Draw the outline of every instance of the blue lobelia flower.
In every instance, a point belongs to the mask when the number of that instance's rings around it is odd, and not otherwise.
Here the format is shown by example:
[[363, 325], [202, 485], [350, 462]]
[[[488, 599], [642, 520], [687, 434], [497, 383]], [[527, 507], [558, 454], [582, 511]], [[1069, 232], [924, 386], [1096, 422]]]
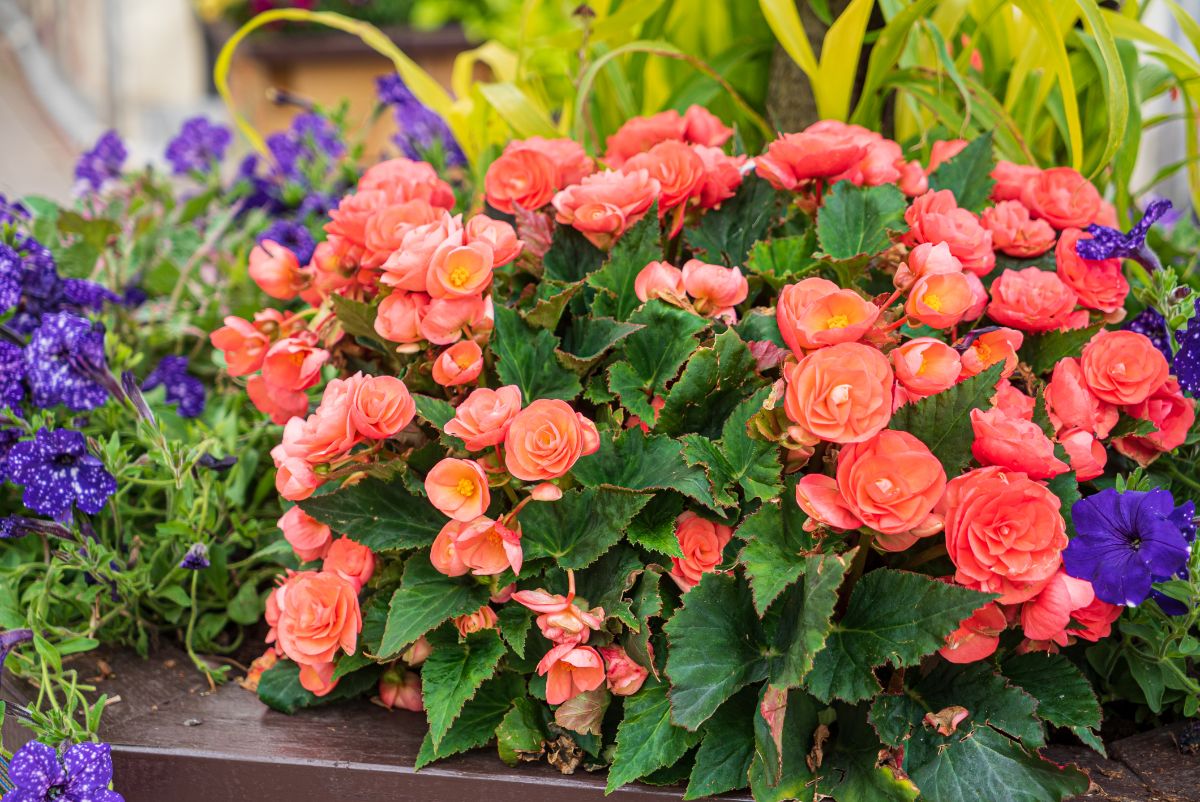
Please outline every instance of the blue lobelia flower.
[[178, 413], [182, 417], [189, 418], [196, 417], [203, 413], [205, 406], [205, 387], [201, 381], [187, 373], [188, 361], [186, 357], [178, 356], [165, 356], [142, 384], [142, 390], [149, 391], [161, 386], [165, 387], [165, 398], [167, 402], [176, 404]]
[[107, 743], [82, 743], [69, 746], [60, 757], [54, 748], [36, 741], [32, 741], [17, 750], [9, 764], [8, 777], [14, 788], [3, 796], [2, 802], [109, 802], [124, 802], [123, 796], [109, 789], [112, 778], [111, 748]]
[[306, 265], [311, 260], [316, 244], [311, 234], [305, 226], [288, 220], [279, 219], [260, 234], [257, 241], [261, 244], [264, 240], [270, 240], [291, 250], [301, 265]]
[[82, 154], [75, 168], [75, 178], [94, 191], [99, 191], [106, 182], [118, 178], [128, 153], [119, 135], [114, 130], [109, 130], [100, 137], [92, 149]]
[[1189, 541], [1181, 525], [1192, 518], [1195, 510], [1190, 501], [1177, 509], [1171, 493], [1161, 488], [1145, 491], [1128, 491], [1121, 493], [1109, 488], [1076, 502], [1071, 511], [1077, 533], [1063, 553], [1063, 566], [1069, 576], [1091, 581], [1097, 598], [1112, 604], [1134, 606], [1140, 604], [1151, 594], [1153, 582], [1170, 580], [1186, 567], [1189, 556]]
[[99, 381], [107, 366], [104, 350], [104, 330], [101, 326], [66, 311], [44, 315], [25, 350], [27, 378], [35, 405], [44, 408], [62, 404], [76, 411], [88, 410], [102, 405], [108, 399], [108, 391]]
[[8, 457], [9, 480], [24, 488], [23, 502], [28, 508], [60, 520], [69, 516], [73, 504], [90, 515], [99, 512], [116, 489], [116, 480], [106, 469], [100, 459], [88, 453], [83, 433], [66, 429], [50, 430], [40, 428], [33, 439], [20, 441], [11, 448]]
[[465, 156], [444, 119], [421, 102], [397, 74], [380, 76], [376, 81], [378, 94], [382, 102], [392, 106], [399, 131], [394, 140], [407, 158], [418, 160], [425, 158], [425, 154], [437, 148], [444, 151], [446, 166], [458, 166], [466, 163]]
[[1140, 221], [1126, 234], [1117, 229], [1095, 224], [1089, 225], [1086, 230], [1093, 237], [1089, 239], [1080, 239], [1076, 246], [1077, 254], [1084, 259], [1097, 261], [1109, 258], [1122, 258], [1136, 261], [1152, 272], [1161, 266], [1157, 256], [1146, 244], [1146, 237], [1152, 224], [1169, 211], [1172, 205], [1169, 200], [1163, 199], [1152, 202], [1146, 209]]
[[183, 175], [195, 172], [207, 174], [223, 159], [226, 151], [232, 140], [232, 134], [227, 127], [213, 123], [203, 116], [196, 116], [185, 121], [176, 137], [169, 142], [165, 152], [165, 158], [171, 163], [174, 174]]
[[205, 569], [210, 566], [210, 561], [207, 546], [202, 543], [194, 543], [189, 548], [185, 555], [179, 564], [180, 568], [197, 571]]
[[6, 407], [17, 410], [25, 395], [25, 384], [26, 364], [23, 350], [15, 344], [5, 341], [0, 341], [0, 408]]

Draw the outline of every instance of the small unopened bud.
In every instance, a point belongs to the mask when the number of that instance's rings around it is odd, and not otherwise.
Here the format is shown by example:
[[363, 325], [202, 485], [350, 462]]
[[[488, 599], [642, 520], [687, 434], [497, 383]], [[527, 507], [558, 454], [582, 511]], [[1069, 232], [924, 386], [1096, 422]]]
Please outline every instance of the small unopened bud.
[[417, 674], [393, 667], [384, 672], [380, 679], [378, 690], [378, 701], [381, 706], [390, 709], [402, 709], [418, 712], [423, 711], [423, 702], [420, 679]]

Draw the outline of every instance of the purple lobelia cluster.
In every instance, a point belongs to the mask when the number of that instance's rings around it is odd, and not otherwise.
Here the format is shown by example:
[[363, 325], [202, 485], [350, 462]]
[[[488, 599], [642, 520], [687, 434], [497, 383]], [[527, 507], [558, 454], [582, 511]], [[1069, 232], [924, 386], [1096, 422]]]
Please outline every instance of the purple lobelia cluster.
[[227, 127], [213, 123], [205, 117], [199, 116], [186, 120], [179, 133], [168, 144], [165, 155], [175, 175], [205, 175], [211, 173], [221, 162], [227, 149], [232, 141], [232, 134]]
[[404, 155], [409, 159], [438, 161], [436, 156], [440, 154], [445, 167], [460, 166], [466, 163], [465, 156], [444, 119], [422, 103], [417, 98], [398, 75], [386, 75], [377, 79], [377, 92], [382, 102], [392, 107], [399, 131], [393, 139]]

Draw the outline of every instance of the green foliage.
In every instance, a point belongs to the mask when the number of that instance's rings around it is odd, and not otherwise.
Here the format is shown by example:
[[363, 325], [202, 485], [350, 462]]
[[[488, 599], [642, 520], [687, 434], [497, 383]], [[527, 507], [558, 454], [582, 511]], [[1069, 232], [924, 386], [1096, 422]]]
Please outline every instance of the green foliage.
[[761, 644], [763, 631], [755, 613], [748, 587], [736, 577], [706, 573], [699, 584], [686, 593], [683, 606], [664, 628], [671, 642], [666, 667], [670, 680], [671, 720], [689, 730], [696, 730], [735, 692], [749, 683], [762, 679], [766, 666]]
[[796, 282], [816, 271], [821, 263], [811, 257], [815, 250], [815, 230], [809, 229], [804, 234], [756, 242], [751, 250], [745, 265], [747, 271], [762, 278], [769, 286], [776, 290], [787, 284]]
[[700, 735], [672, 724], [672, 709], [665, 684], [649, 678], [640, 691], [626, 700], [624, 717], [617, 731], [616, 746], [608, 776], [606, 794], [611, 792], [657, 769], [674, 764], [685, 752], [699, 741]]
[[781, 688], [800, 687], [813, 668], [816, 655], [822, 651], [833, 626], [832, 620], [840, 586], [854, 556], [853, 550], [843, 556], [832, 554], [811, 555], [801, 559], [804, 567], [802, 584], [794, 585], [784, 596], [780, 606], [775, 639], [779, 654], [770, 665], [770, 686]]
[[748, 422], [761, 408], [770, 390], [764, 388], [737, 406], [723, 425], [721, 441], [716, 442], [697, 434], [684, 435], [684, 458], [691, 466], [703, 466], [707, 473], [717, 503], [725, 507], [737, 504], [736, 491], [739, 486], [746, 501], [754, 499], [769, 501], [779, 496], [782, 488], [779, 479], [781, 469], [778, 446], [773, 443], [751, 438], [747, 431]]
[[429, 638], [433, 650], [422, 666], [422, 695], [429, 723], [429, 736], [435, 748], [439, 745], [467, 702], [473, 697], [483, 682], [494, 675], [506, 648], [496, 630], [483, 630], [459, 639], [457, 633], [443, 628]]
[[484, 745], [493, 739], [497, 728], [506, 717], [515, 700], [523, 698], [526, 693], [525, 683], [515, 674], [506, 672], [484, 682], [472, 699], [464, 705], [461, 712], [439, 743], [435, 745], [430, 733], [426, 734], [419, 750], [415, 766], [417, 770], [432, 762]]
[[971, 410], [988, 408], [1004, 364], [999, 363], [943, 392], [900, 407], [892, 417], [889, 428], [910, 433], [920, 439], [941, 462], [948, 476], [952, 478], [962, 471], [971, 459], [971, 447], [974, 437], [970, 416]]
[[727, 266], [739, 266], [745, 263], [755, 243], [762, 239], [771, 224], [775, 209], [777, 193], [766, 181], [755, 176], [747, 176], [733, 199], [724, 202], [720, 208], [702, 217], [698, 225], [686, 229], [684, 235], [689, 247], [709, 263], [722, 263]]
[[496, 370], [504, 384], [514, 384], [520, 387], [524, 399], [547, 398], [571, 400], [583, 390], [576, 375], [560, 365], [555, 355], [560, 343], [552, 333], [543, 329], [534, 329], [521, 320], [519, 313], [499, 304], [495, 310], [496, 325], [491, 347], [497, 357]]
[[757, 694], [753, 688], [744, 688], [724, 703], [704, 725], [702, 738], [684, 797], [685, 800], [699, 799], [746, 787], [749, 769], [755, 754], [754, 718], [757, 706]]
[[1100, 330], [1101, 326], [1097, 325], [1081, 329], [1030, 334], [1026, 333], [1018, 355], [1021, 361], [1029, 366], [1033, 373], [1040, 376], [1049, 373], [1058, 362], [1064, 358], [1079, 354], [1083, 346]]
[[761, 617], [781, 592], [805, 571], [805, 562], [801, 555], [813, 545], [812, 536], [801, 529], [806, 517], [799, 507], [786, 502], [766, 504], [744, 519], [736, 534], [747, 542], [738, 559], [744, 566], [753, 594], [756, 609]]
[[638, 426], [621, 431], [614, 440], [602, 435], [599, 451], [579, 463], [573, 473], [584, 487], [623, 489], [637, 492], [675, 490], [708, 507], [714, 506], [708, 480], [702, 468], [688, 465], [676, 441], [666, 436], [645, 435]]
[[993, 132], [987, 132], [971, 142], [956, 156], [939, 166], [929, 177], [930, 190], [950, 190], [954, 195], [958, 206], [978, 213], [989, 203], [992, 188], [996, 182], [990, 177], [995, 165], [993, 154]]
[[698, 348], [667, 395], [654, 431], [675, 435], [692, 432], [708, 436], [714, 435], [745, 397], [763, 383], [755, 370], [755, 361], [744, 343], [731, 328], [716, 336], [712, 346]]
[[834, 185], [826, 197], [818, 217], [817, 234], [821, 249], [832, 258], [842, 260], [864, 255], [874, 254], [886, 249], [891, 243], [892, 234], [905, 231], [904, 214], [907, 204], [902, 193], [894, 186], [857, 187], [847, 180]]
[[578, 569], [588, 566], [619, 541], [629, 522], [648, 501], [647, 496], [603, 488], [583, 488], [568, 491], [557, 501], [529, 505], [521, 513], [519, 519], [523, 529], [522, 543], [526, 560], [551, 556], [563, 568]]
[[342, 678], [335, 689], [324, 696], [318, 697], [302, 687], [299, 680], [299, 665], [284, 659], [260, 676], [257, 692], [263, 702], [277, 711], [290, 714], [305, 708], [351, 699], [376, 686], [381, 670], [375, 667], [362, 669]]
[[488, 600], [488, 588], [469, 577], [452, 578], [438, 572], [431, 563], [427, 552], [418, 552], [406, 561], [402, 583], [393, 594], [379, 652], [381, 658], [394, 657], [419, 638], [452, 617], [474, 612]]
[[946, 638], [961, 622], [994, 596], [939, 582], [926, 576], [887, 569], [878, 569], [864, 575], [854, 587], [846, 613], [831, 629], [824, 648], [817, 654], [807, 685], [812, 694], [823, 701], [838, 699], [852, 702], [872, 697], [882, 689], [872, 669], [888, 662], [898, 668], [912, 665], [941, 646]]
[[587, 283], [599, 291], [594, 303], [596, 311], [623, 321], [628, 320], [633, 311], [642, 304], [635, 293], [634, 282], [639, 272], [650, 262], [662, 256], [656, 212], [658, 205], [653, 205], [643, 218], [621, 237], [601, 269], [590, 274], [587, 278]]
[[386, 481], [375, 478], [369, 478], [336, 492], [312, 497], [298, 504], [304, 511], [336, 532], [343, 534], [375, 551], [401, 550], [431, 545], [442, 524], [429, 514], [429, 503], [427, 499], [411, 494], [399, 480]]

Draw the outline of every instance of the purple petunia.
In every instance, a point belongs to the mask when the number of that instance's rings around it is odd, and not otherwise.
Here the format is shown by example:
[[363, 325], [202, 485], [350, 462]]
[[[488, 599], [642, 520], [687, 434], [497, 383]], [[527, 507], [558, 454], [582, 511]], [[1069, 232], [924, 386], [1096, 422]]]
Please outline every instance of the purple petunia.
[[276, 221], [259, 235], [258, 240], [260, 244], [266, 240], [271, 240], [291, 250], [301, 265], [305, 265], [311, 260], [316, 244], [310, 232], [304, 226], [297, 223], [282, 219]]
[[165, 154], [167, 161], [171, 163], [174, 174], [183, 175], [195, 172], [205, 174], [211, 171], [224, 157], [226, 151], [232, 140], [232, 134], [227, 127], [213, 123], [203, 116], [196, 116], [185, 121], [176, 137], [169, 142]]
[[102, 405], [108, 399], [108, 390], [97, 381], [107, 369], [104, 347], [104, 330], [102, 326], [67, 312], [43, 315], [40, 326], [34, 331], [26, 350], [27, 379], [31, 389], [33, 402], [44, 409], [61, 403], [75, 411], [89, 410]]
[[189, 418], [196, 417], [203, 413], [205, 406], [205, 388], [201, 381], [187, 373], [188, 361], [186, 357], [178, 356], [165, 356], [142, 384], [142, 390], [150, 391], [161, 385], [165, 388], [165, 398], [168, 403], [176, 404], [178, 413], [182, 417]]
[[94, 311], [100, 311], [106, 303], [121, 303], [122, 297], [98, 283], [82, 279], [72, 278], [64, 278], [61, 285], [61, 300], [68, 305]]
[[80, 158], [75, 168], [75, 178], [90, 187], [91, 191], [99, 191], [104, 184], [119, 177], [125, 160], [128, 154], [123, 142], [115, 131], [110, 130], [101, 136], [92, 149], [84, 153]]
[[8, 456], [13, 446], [20, 440], [22, 433], [19, 429], [8, 427], [0, 427], [0, 481], [5, 481], [8, 477]]
[[[1195, 397], [1200, 391], [1200, 316], [1193, 315], [1183, 330], [1176, 332], [1176, 340], [1178, 349], [1172, 362], [1173, 370], [1183, 391]], [[1195, 309], [1200, 315], [1200, 299], [1197, 299]]]
[[185, 555], [179, 564], [180, 568], [197, 571], [205, 569], [210, 566], [210, 561], [207, 546], [202, 543], [194, 543], [189, 548]]
[[392, 106], [399, 131], [394, 140], [406, 157], [415, 160], [423, 159], [431, 150], [440, 149], [444, 152], [446, 167], [466, 164], [465, 156], [444, 119], [422, 103], [412, 92], [398, 75], [385, 75], [377, 79], [377, 91], [382, 102]]
[[26, 507], [60, 520], [68, 516], [73, 505], [90, 515], [99, 512], [116, 489], [116, 481], [98, 458], [88, 453], [86, 439], [82, 433], [66, 429], [50, 430], [40, 428], [33, 439], [20, 441], [11, 448], [8, 458], [9, 480], [24, 488], [23, 501]]
[[120, 794], [109, 789], [112, 779], [111, 746], [100, 743], [80, 743], [68, 747], [61, 756], [54, 748], [36, 741], [31, 741], [17, 750], [9, 764], [8, 775], [14, 788], [6, 793], [1, 802], [48, 802], [53, 799], [62, 802], [125, 802]]
[[1141, 219], [1126, 234], [1117, 229], [1095, 224], [1089, 225], [1086, 230], [1091, 235], [1092, 239], [1080, 239], [1076, 246], [1076, 253], [1084, 259], [1097, 261], [1112, 258], [1122, 258], [1136, 261], [1150, 271], [1158, 269], [1161, 265], [1157, 256], [1145, 243], [1150, 227], [1171, 209], [1172, 205], [1169, 200], [1163, 199], [1152, 202], [1146, 209]]
[[0, 341], [0, 409], [5, 407], [17, 409], [25, 395], [25, 389], [24, 380], [26, 372], [26, 365], [23, 350], [15, 344], [5, 341]]
[[1161, 488], [1145, 491], [1128, 491], [1121, 493], [1109, 488], [1076, 502], [1071, 511], [1077, 533], [1063, 553], [1063, 566], [1069, 576], [1091, 581], [1097, 598], [1112, 604], [1134, 606], [1141, 604], [1151, 593], [1153, 583], [1174, 578], [1186, 566], [1189, 555], [1189, 541], [1181, 526], [1194, 515], [1194, 506], [1189, 502], [1177, 508], [1170, 492]]

